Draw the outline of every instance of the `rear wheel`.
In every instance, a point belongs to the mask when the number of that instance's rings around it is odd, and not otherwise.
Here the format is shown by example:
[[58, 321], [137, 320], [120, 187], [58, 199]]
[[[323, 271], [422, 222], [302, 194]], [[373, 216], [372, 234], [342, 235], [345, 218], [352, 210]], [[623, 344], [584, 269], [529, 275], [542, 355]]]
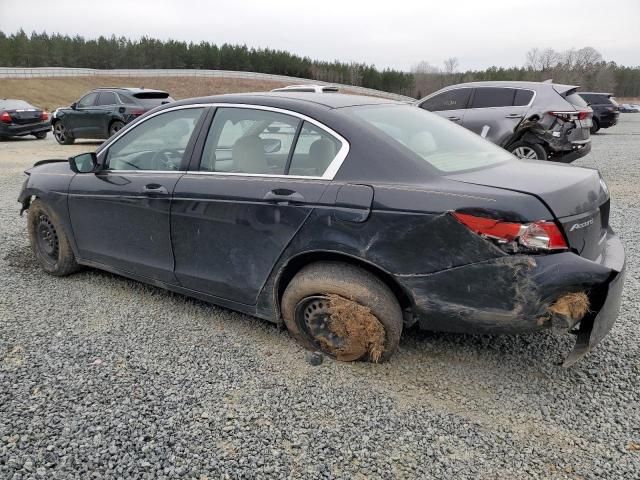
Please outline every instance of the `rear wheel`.
[[600, 127], [598, 120], [595, 118], [593, 118], [592, 121], [592, 125], [590, 129], [590, 133], [593, 134], [597, 133], [599, 131]]
[[53, 130], [54, 136], [57, 142], [62, 145], [68, 145], [73, 144], [75, 140], [71, 134], [66, 128], [62, 121], [56, 121], [53, 126]]
[[111, 125], [109, 129], [109, 135], [110, 137], [114, 135], [120, 130], [124, 127], [124, 123], [120, 121], [114, 121]]
[[38, 139], [45, 139], [47, 136], [47, 132], [45, 131], [43, 132], [39, 132], [34, 134], [35, 138]]
[[291, 280], [284, 292], [281, 304], [284, 321], [293, 337], [309, 350], [318, 350], [341, 361], [366, 360], [376, 362], [384, 361], [391, 357], [399, 343], [403, 325], [402, 310], [393, 292], [378, 278], [364, 270], [348, 264], [336, 262], [324, 262], [307, 265]]
[[509, 149], [510, 152], [517, 157], [522, 159], [533, 160], [546, 160], [547, 156], [546, 152], [542, 146], [538, 144], [525, 142], [520, 141], [513, 144]]
[[37, 199], [32, 202], [28, 211], [28, 233], [31, 246], [38, 262], [45, 271], [55, 276], [65, 276], [78, 270], [79, 266], [76, 261], [67, 236], [50, 208]]

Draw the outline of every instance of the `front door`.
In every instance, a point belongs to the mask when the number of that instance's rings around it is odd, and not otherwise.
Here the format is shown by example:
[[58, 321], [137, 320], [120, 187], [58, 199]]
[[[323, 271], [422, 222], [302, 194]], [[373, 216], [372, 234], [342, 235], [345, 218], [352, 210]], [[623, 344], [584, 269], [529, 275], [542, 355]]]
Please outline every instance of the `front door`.
[[72, 131], [74, 138], [93, 138], [97, 136], [98, 130], [95, 124], [96, 104], [99, 92], [91, 92], [78, 101], [74, 109], [68, 112], [67, 117], [67, 129]]
[[78, 174], [72, 180], [69, 192], [69, 209], [73, 231], [81, 259], [94, 262], [138, 275], [168, 283], [176, 283], [173, 271], [173, 256], [170, 233], [170, 217], [171, 195], [189, 160], [197, 125], [203, 113], [204, 108], [181, 108], [160, 113], [138, 124], [100, 152], [98, 158], [103, 167], [98, 173]]
[[277, 260], [313, 210], [333, 176], [336, 163], [348, 148], [342, 139], [320, 126], [297, 116], [266, 109], [224, 107], [217, 109], [206, 140], [199, 165], [182, 177], [175, 188], [171, 219], [171, 229], [174, 248], [176, 277], [183, 287], [252, 306]]

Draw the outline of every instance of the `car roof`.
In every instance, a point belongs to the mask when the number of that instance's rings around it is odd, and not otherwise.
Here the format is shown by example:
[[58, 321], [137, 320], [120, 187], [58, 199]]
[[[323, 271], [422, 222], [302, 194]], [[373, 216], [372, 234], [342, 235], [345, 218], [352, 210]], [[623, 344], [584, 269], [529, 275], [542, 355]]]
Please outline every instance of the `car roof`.
[[252, 93], [229, 94], [187, 99], [171, 104], [174, 106], [183, 104], [200, 103], [232, 103], [251, 104], [289, 108], [293, 102], [299, 105], [316, 106], [321, 106], [330, 109], [342, 108], [353, 106], [387, 104], [402, 104], [407, 103], [376, 97], [336, 93], [331, 95], [327, 95], [322, 93], [300, 92], [256, 92]]
[[155, 93], [153, 92], [163, 93], [167, 93], [166, 91], [154, 89], [149, 89], [142, 87], [101, 87], [91, 90], [94, 91], [102, 91], [106, 90], [121, 91], [126, 91], [132, 93], [148, 92]]
[[599, 95], [605, 95], [610, 97], [614, 95], [612, 93], [602, 92], [595, 92], [583, 91], [579, 91], [578, 94], [582, 94]]
[[476, 82], [471, 82], [456, 84], [444, 88], [457, 87], [522, 87], [536, 89], [534, 88], [554, 87], [566, 87], [569, 89], [578, 88], [578, 86], [568, 85], [546, 82], [522, 81], [474, 81]]

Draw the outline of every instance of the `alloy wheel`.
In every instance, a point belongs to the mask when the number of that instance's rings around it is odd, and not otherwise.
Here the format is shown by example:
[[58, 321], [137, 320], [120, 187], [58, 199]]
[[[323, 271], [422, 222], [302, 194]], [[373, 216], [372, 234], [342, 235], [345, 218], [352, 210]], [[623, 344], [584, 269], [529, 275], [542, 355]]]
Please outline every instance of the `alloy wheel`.
[[66, 140], [66, 131], [64, 125], [59, 120], [54, 126], [54, 134], [56, 138], [59, 142], [65, 142]]
[[520, 146], [513, 150], [513, 154], [517, 157], [523, 159], [537, 160], [538, 156], [534, 149], [530, 147], [524, 146]]

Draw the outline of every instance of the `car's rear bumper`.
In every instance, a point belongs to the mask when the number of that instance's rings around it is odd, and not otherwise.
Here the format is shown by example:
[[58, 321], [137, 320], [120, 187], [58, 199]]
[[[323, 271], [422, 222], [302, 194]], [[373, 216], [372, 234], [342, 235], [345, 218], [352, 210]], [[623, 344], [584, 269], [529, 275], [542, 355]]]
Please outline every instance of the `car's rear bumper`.
[[590, 141], [585, 143], [581, 144], [576, 143], [572, 144], [573, 148], [572, 150], [555, 152], [551, 160], [564, 163], [570, 163], [574, 161], [587, 155], [591, 150], [592, 146]]
[[[520, 333], [548, 328], [561, 323], [548, 308], [561, 296], [574, 292], [586, 292], [590, 301], [589, 313], [580, 321], [578, 340], [575, 348], [565, 363], [570, 366], [597, 345], [611, 328], [618, 314], [625, 271], [625, 252], [619, 239], [610, 229], [607, 234], [603, 251], [598, 260], [592, 261], [571, 252], [543, 255], [511, 255], [427, 275], [396, 276], [397, 280], [411, 296], [419, 325], [422, 329], [467, 333]], [[575, 326], [574, 322], [566, 325], [567, 330]]]
[[47, 121], [48, 122], [41, 122], [33, 124], [22, 125], [4, 124], [0, 123], [0, 137], [22, 136], [44, 132], [51, 131], [51, 123]]

